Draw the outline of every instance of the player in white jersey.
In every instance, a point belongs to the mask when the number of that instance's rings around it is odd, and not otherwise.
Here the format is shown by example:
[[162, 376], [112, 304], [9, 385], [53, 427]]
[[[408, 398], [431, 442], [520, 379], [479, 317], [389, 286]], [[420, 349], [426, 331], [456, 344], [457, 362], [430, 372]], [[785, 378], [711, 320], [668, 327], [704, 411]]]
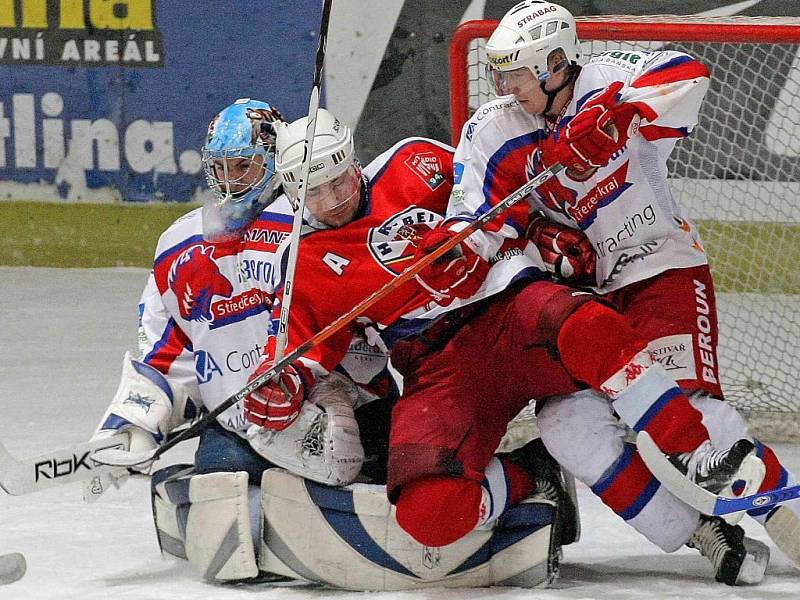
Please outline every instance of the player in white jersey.
[[[688, 447], [712, 443], [721, 447], [748, 436], [743, 420], [721, 398], [716, 357], [716, 324], [713, 288], [704, 252], [697, 231], [668, 192], [666, 161], [676, 142], [694, 127], [708, 83], [707, 67], [681, 52], [605, 52], [578, 66], [581, 52], [572, 15], [558, 4], [528, 0], [511, 8], [487, 42], [487, 74], [500, 98], [481, 106], [464, 126], [455, 158], [457, 179], [449, 209], [452, 214], [481, 214], [547, 167], [559, 162], [567, 168], [529, 196], [529, 206], [512, 207], [494, 228], [495, 245], [505, 238], [531, 237], [552, 273], [569, 277], [572, 284], [587, 284], [627, 318], [650, 342], [649, 350], [659, 359], [673, 358], [682, 368], [671, 373], [691, 396], [696, 421], [702, 418], [704, 428], [685, 440], [687, 448], [673, 448], [675, 462], [690, 472]], [[561, 464], [586, 483], [618, 514], [664, 549], [671, 550], [692, 538], [697, 516], [664, 491], [647, 470], [632, 445], [624, 444], [624, 431], [605, 398], [587, 391], [542, 405], [538, 413], [544, 441]], [[767, 471], [761, 490], [786, 484], [788, 475], [768, 448], [756, 442], [759, 457], [766, 463]], [[701, 527], [729, 537], [740, 532], [719, 521], [704, 520]], [[731, 583], [737, 574], [718, 567], [717, 577]], [[664, 515], [671, 515], [682, 525], [664, 528]], [[580, 441], [605, 439], [600, 448]], [[544, 216], [533, 219], [531, 208]]]
[[[211, 121], [203, 154], [205, 173], [214, 195], [209, 202], [176, 220], [159, 238], [153, 267], [139, 303], [139, 359], [126, 354], [119, 388], [98, 427], [95, 438], [126, 431], [132, 451], [155, 448], [176, 427], [193, 419], [201, 409], [211, 411], [243, 387], [261, 359], [271, 322], [272, 294], [266, 291], [274, 267], [275, 251], [292, 230], [292, 209], [274, 175], [275, 125], [283, 120], [279, 112], [266, 102], [242, 99], [225, 108]], [[254, 576], [253, 541], [241, 534], [241, 544], [216, 546], [207, 528], [212, 513], [229, 514], [237, 522], [248, 522], [248, 503], [254, 536], [261, 521], [258, 486], [266, 468], [277, 465], [325, 484], [348, 484], [359, 472], [365, 457], [353, 408], [380, 397], [387, 398], [364, 409], [370, 442], [369, 449], [379, 455], [370, 462], [376, 475], [384, 462], [392, 382], [387, 370], [388, 356], [356, 337], [340, 368], [348, 377], [333, 373], [291, 432], [277, 436], [251, 435], [241, 405], [234, 405], [202, 432], [191, 470], [182, 465], [154, 473], [153, 482], [156, 523], [162, 550], [187, 557], [210, 579], [228, 580]], [[128, 474], [124, 469], [106, 481], [95, 481], [86, 491], [97, 496], [110, 484], [119, 484]], [[295, 440], [313, 432], [313, 441], [328, 449], [312, 457]], [[220, 548], [247, 559], [227, 568], [218, 560]]]

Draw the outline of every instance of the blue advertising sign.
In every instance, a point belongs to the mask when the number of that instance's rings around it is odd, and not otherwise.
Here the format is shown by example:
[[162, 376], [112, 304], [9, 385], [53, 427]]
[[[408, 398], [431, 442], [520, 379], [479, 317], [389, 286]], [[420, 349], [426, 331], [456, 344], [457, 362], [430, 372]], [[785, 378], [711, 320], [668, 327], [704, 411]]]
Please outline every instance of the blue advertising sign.
[[115, 195], [129, 201], [166, 200], [189, 201], [204, 184], [199, 153], [209, 121], [219, 110], [242, 96], [274, 103], [290, 121], [306, 114], [321, 12], [321, 0], [207, 2], [168, 0], [0, 0], [0, 196], [22, 196], [30, 189], [30, 198], [47, 189], [63, 198], [79, 199], [91, 196], [91, 190], [116, 190]]

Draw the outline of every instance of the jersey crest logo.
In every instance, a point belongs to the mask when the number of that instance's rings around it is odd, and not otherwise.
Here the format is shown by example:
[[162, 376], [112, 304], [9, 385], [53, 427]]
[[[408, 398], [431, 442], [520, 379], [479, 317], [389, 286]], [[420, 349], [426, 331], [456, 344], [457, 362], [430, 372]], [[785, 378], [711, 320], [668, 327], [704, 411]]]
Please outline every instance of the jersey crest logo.
[[370, 229], [368, 237], [368, 246], [372, 255], [381, 266], [393, 275], [397, 275], [401, 272], [412, 262], [415, 249], [414, 236], [407, 233], [410, 229], [421, 227], [431, 227], [443, 217], [427, 209], [411, 206], [403, 211], [391, 216], [379, 226]]
[[403, 162], [421, 179], [426, 183], [431, 190], [438, 188], [445, 180], [444, 171], [441, 159], [438, 155], [433, 152], [415, 152]]
[[230, 297], [233, 292], [233, 287], [231, 283], [221, 272], [213, 256], [214, 247], [201, 244], [196, 244], [183, 251], [172, 265], [169, 273], [168, 282], [170, 288], [178, 300], [179, 310], [182, 318], [191, 321], [210, 322], [214, 319], [211, 301], [214, 296]]

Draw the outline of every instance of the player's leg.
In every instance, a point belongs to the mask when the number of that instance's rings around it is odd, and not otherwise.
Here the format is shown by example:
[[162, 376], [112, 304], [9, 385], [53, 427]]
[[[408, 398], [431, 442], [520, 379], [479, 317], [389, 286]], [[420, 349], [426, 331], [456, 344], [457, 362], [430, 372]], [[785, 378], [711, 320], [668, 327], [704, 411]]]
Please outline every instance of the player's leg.
[[247, 472], [215, 472], [197, 475], [191, 465], [178, 465], [154, 472], [151, 487], [153, 512], [159, 544], [163, 553], [187, 560], [190, 566], [205, 579], [212, 581], [236, 581], [253, 578], [258, 575], [253, 531], [250, 506], [254, 503], [258, 506], [257, 486], [248, 486]]
[[498, 303], [485, 303], [481, 306], [449, 315], [423, 336], [396, 343], [391, 361], [404, 377], [404, 393], [393, 409], [390, 439], [387, 492], [397, 507], [397, 519], [400, 526], [419, 542], [429, 546], [444, 546], [461, 538], [478, 526], [491, 523], [509, 506], [520, 501], [533, 491], [533, 479], [525, 470], [507, 460], [493, 456], [508, 424], [528, 401], [517, 396], [514, 383], [505, 366], [508, 357], [499, 351], [497, 339], [492, 340], [492, 352], [486, 353], [487, 337], [500, 329], [504, 307]]
[[630, 525], [666, 552], [671, 552], [686, 544], [697, 549], [712, 562], [716, 580], [730, 584], [759, 582], [763, 577], [769, 554], [759, 543], [745, 538], [740, 527], [704, 518], [695, 510], [676, 498], [652, 476], [637, 453], [635, 444], [624, 441], [628, 428], [615, 417], [606, 399], [592, 390], [584, 390], [568, 396], [547, 399], [537, 412], [542, 439], [550, 451], [563, 467], [588, 486], [607, 505]]
[[[754, 440], [757, 455], [765, 465], [765, 477], [757, 491], [766, 491], [796, 483], [796, 478], [781, 462], [773, 450], [750, 435], [746, 422], [731, 404], [724, 401], [719, 377], [717, 356], [718, 324], [713, 282], [707, 265], [693, 268], [670, 270], [646, 281], [627, 288], [616, 304], [638, 331], [651, 340], [649, 348], [685, 391], [691, 395], [691, 403], [703, 416], [703, 422], [714, 445], [720, 448], [728, 447], [739, 439], [746, 438]], [[787, 504], [785, 509], [774, 507], [749, 511], [750, 515], [765, 526], [778, 547], [800, 568], [800, 501], [796, 500]], [[787, 531], [793, 531], [795, 535], [785, 535]]]
[[763, 475], [763, 466], [754, 455], [755, 447], [748, 439], [741, 439], [728, 448], [717, 449], [711, 443], [700, 413], [691, 404], [685, 394], [660, 363], [656, 361], [648, 350], [645, 338], [619, 313], [597, 302], [587, 302], [569, 315], [558, 330], [557, 347], [561, 362], [572, 376], [609, 396], [616, 413], [636, 432], [647, 431], [662, 451], [669, 455], [673, 462], [696, 483], [714, 493], [720, 492], [736, 478], [746, 481], [749, 489], [757, 487]]

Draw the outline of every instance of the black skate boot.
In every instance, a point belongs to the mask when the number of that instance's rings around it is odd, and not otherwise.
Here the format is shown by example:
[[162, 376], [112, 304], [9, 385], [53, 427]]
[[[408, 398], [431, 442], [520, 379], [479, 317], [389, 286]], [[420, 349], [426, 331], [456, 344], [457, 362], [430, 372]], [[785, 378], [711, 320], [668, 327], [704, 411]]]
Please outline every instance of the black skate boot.
[[769, 560], [769, 548], [761, 542], [745, 537], [743, 529], [737, 525], [732, 525], [719, 517], [701, 516], [699, 524], [686, 545], [696, 549], [712, 563], [716, 580], [729, 586], [758, 583], [763, 579]]
[[[738, 479], [742, 479], [748, 482], [748, 489], [757, 488], [763, 478], [763, 472], [758, 481], [753, 481], [758, 477], [757, 473], [750, 472], [748, 458], [754, 456], [755, 448], [754, 444], [746, 439], [740, 439], [727, 450], [716, 450], [708, 440], [702, 443], [698, 448], [691, 452], [671, 454], [667, 456], [671, 463], [691, 480], [699, 486], [714, 494], [718, 494]], [[756, 471], [760, 461], [756, 459]]]
[[558, 519], [560, 545], [567, 545], [577, 541], [580, 531], [580, 524], [577, 503], [577, 498], [570, 494], [568, 484], [562, 469], [545, 448], [540, 438], [536, 438], [525, 445], [505, 455], [513, 462], [521, 467], [531, 474], [535, 485], [533, 493], [556, 503]]

